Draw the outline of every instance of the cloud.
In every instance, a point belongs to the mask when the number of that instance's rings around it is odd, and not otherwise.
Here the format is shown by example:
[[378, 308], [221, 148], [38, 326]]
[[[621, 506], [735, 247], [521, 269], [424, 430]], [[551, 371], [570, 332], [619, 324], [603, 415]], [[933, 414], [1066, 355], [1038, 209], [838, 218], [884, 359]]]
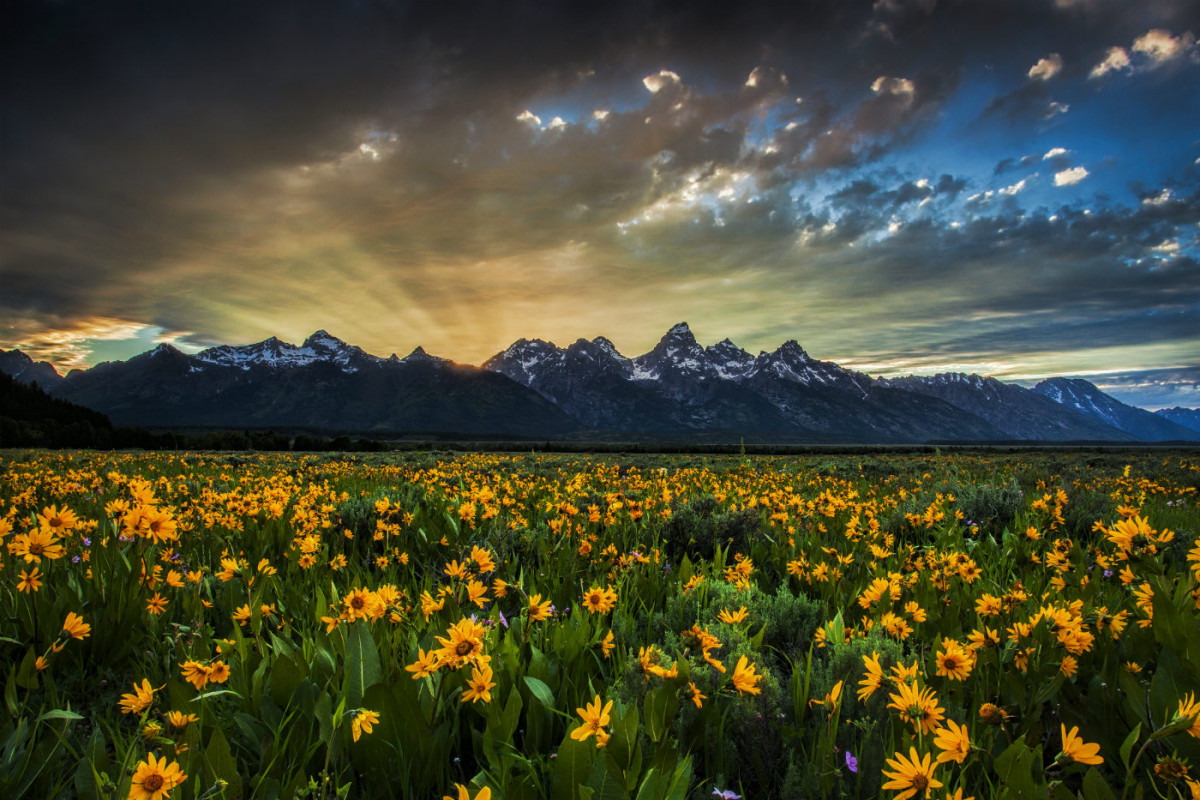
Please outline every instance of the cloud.
[[1054, 185], [1058, 187], [1074, 185], [1078, 183], [1087, 177], [1089, 173], [1087, 169], [1081, 166], [1075, 167], [1056, 172], [1054, 178]]
[[1136, 38], [1128, 51], [1123, 47], [1110, 47], [1104, 59], [1095, 65], [1089, 73], [1089, 78], [1096, 79], [1113, 72], [1151, 71], [1187, 56], [1195, 58], [1199, 52], [1195, 37], [1190, 30], [1176, 37], [1167, 30], [1156, 27]]
[[681, 84], [681, 79], [679, 75], [669, 70], [663, 69], [656, 73], [643, 77], [642, 82], [646, 89], [654, 95], [669, 86], [677, 86]]
[[1132, 47], [1134, 52], [1147, 56], [1152, 64], [1156, 66], [1185, 54], [1193, 50], [1196, 44], [1194, 36], [1189, 31], [1178, 37], [1172, 36], [1169, 31], [1161, 29], [1152, 29], [1135, 40]]
[[1041, 156], [1041, 161], [1046, 163], [1048, 167], [1056, 172], [1062, 172], [1068, 170], [1071, 166], [1070, 150], [1062, 147], [1054, 147]]
[[[1065, 303], [1091, 337], [1107, 322], [1118, 339], [1136, 323], [1112, 324], [1114, 300], [1129, 300], [1138, 313], [1193, 303], [1186, 232], [1173, 222], [1194, 196], [1182, 177], [1168, 201], [1109, 213], [1096, 204], [1100, 229], [1068, 207], [1056, 220], [1017, 205], [1037, 200], [1034, 169], [1048, 175], [1073, 166], [1045, 161], [1039, 132], [1055, 124], [1054, 142], [1078, 148], [1071, 117], [1104, 109], [1074, 79], [1113, 42], [1127, 42], [1129, 59], [1149, 65], [1165, 45], [1137, 50], [1137, 31], [1195, 29], [1185, 14], [1120, 13], [1105, 3], [1061, 14], [1045, 3], [916, 4], [801, 0], [783, 10], [760, 4], [527, 4], [289, 3], [220, 4], [178, 0], [149, 15], [140, 4], [116, 0], [99, 13], [86, 4], [19, 2], [0, 51], [3, 74], [29, 76], [0, 86], [0, 332], [10, 344], [42, 333], [89, 330], [92, 319], [132, 321], [204, 343], [254, 341], [273, 334], [296, 341], [322, 326], [374, 352], [406, 351], [417, 344], [462, 361], [480, 360], [520, 336], [620, 335], [645, 345], [677, 318], [709, 319], [717, 338], [744, 332], [747, 346], [807, 336], [825, 352], [878, 351], [911, 333], [914, 347], [951, 352], [955, 327], [994, 304], [1011, 313]], [[963, 105], [975, 101], [981, 62], [1020, 82], [1019, 93], [992, 110], [1024, 126], [965, 143], [969, 165], [927, 154], [960, 131]], [[1030, 324], [1029, 347], [1053, 347], [1052, 327]], [[1088, 270], [1122, 289], [1113, 295], [1093, 296]], [[1153, 278], [1146, 287], [1123, 276], [1141, 258]], [[1010, 178], [975, 187], [991, 166]], [[1161, 243], [1185, 243], [1168, 265]]]
[[1143, 196], [1141, 200], [1142, 205], [1155, 207], [1164, 205], [1171, 201], [1172, 197], [1172, 192], [1170, 188], [1165, 187], [1155, 194]]
[[1034, 66], [1029, 69], [1028, 74], [1029, 79], [1034, 80], [1047, 81], [1059, 74], [1063, 67], [1063, 58], [1057, 53], [1052, 53], [1050, 56], [1040, 59]]
[[1013, 196], [1017, 194], [1025, 188], [1028, 179], [1022, 179], [1016, 183], [998, 190], [997, 191], [998, 194], [1008, 196]]
[[1070, 108], [1069, 104], [1061, 103], [1052, 100], [1046, 107], [1042, 118], [1047, 120], [1059, 115], [1068, 113]]
[[1089, 78], [1096, 79], [1115, 71], [1128, 71], [1132, 65], [1127, 51], [1121, 47], [1110, 47], [1104, 59], [1093, 67], [1089, 74]]
[[1032, 121], [1046, 121], [1069, 111], [1069, 105], [1051, 99], [1045, 80], [1031, 79], [1018, 88], [992, 99], [981, 114], [978, 123], [995, 116], [1002, 116], [1012, 122], [1026, 123]]
[[[102, 317], [94, 317], [89, 319], [73, 321], [62, 327], [43, 327], [32, 320], [27, 320], [17, 327], [9, 348], [19, 349], [36, 361], [48, 361], [62, 373], [75, 368], [87, 367], [97, 342], [130, 340], [145, 332], [155, 330], [152, 326], [133, 321]], [[165, 336], [159, 329], [157, 338], [166, 341], [174, 340], [175, 336]]]
[[1175, 407], [1200, 408], [1200, 366], [1178, 366], [1160, 369], [1111, 372], [1079, 376], [1090, 381], [1103, 391], [1128, 404], [1152, 410]]
[[871, 90], [876, 94], [891, 94], [911, 99], [915, 93], [915, 88], [913, 83], [910, 79], [880, 76], [875, 79], [871, 86]]
[[1031, 154], [1019, 158], [1009, 157], [1003, 159], [996, 164], [993, 170], [993, 175], [999, 175], [1017, 169], [1031, 167], [1039, 162], [1039, 157]]

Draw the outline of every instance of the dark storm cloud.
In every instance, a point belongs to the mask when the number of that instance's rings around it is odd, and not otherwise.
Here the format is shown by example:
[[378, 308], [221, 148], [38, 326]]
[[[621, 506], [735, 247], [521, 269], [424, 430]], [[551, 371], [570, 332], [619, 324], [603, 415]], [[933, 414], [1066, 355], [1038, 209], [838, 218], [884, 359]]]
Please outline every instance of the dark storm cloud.
[[1069, 110], [1069, 106], [1052, 99], [1049, 87], [1042, 81], [1033, 80], [1018, 89], [993, 99], [981, 113], [981, 121], [985, 121], [992, 117], [1000, 116], [1014, 123], [1024, 123], [1045, 121]]
[[1031, 154], [1018, 158], [1011, 157], [1003, 159], [997, 163], [993, 171], [993, 175], [1000, 175], [1016, 169], [1027, 168], [1038, 164], [1042, 156], [1038, 155]]
[[1101, 374], [1082, 376], [1094, 383], [1104, 391], [1132, 405], [1154, 409], [1171, 407], [1200, 408], [1200, 366]]
[[[1155, 25], [1179, 32], [1200, 26], [1193, 3], [968, 3], [818, 0], [788, 4], [641, 2], [604, 3], [21, 2], [0, 11], [0, 322], [10, 329], [117, 330], [123, 323], [153, 325], [202, 343], [278, 333], [280, 323], [326, 328], [329, 314], [393, 337], [427, 335], [446, 346], [503, 347], [531, 319], [578, 319], [578, 285], [590, 286], [597, 325], [620, 309], [640, 337], [657, 303], [666, 315], [708, 296], [715, 317], [747, 328], [782, 287], [878, 316], [861, 330], [878, 338], [889, 308], [947, 311], [1049, 312], [1056, 305], [1109, 320], [1121, 299], [1136, 313], [1195, 301], [1195, 266], [1188, 256], [1160, 249], [1194, 219], [1190, 192], [1134, 209], [1103, 208], [1023, 215], [1010, 194], [962, 206], [970, 181], [943, 168], [911, 175], [883, 164], [938, 124], [971, 71], [987, 64], [1010, 94], [992, 112], [1017, 117], [1052, 100], [1044, 92]], [[1066, 64], [1052, 81], [1029, 78], [1030, 68], [1053, 52]], [[1040, 153], [996, 164], [996, 174], [1040, 164]], [[799, 311], [782, 312], [779, 325], [803, 324]]]

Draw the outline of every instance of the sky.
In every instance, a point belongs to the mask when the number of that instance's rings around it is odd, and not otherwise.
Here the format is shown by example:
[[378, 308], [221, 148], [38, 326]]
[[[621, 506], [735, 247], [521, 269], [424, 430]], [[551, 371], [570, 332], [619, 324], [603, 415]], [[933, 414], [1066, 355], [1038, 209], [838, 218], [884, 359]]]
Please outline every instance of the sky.
[[377, 355], [424, 350], [476, 365], [520, 338], [570, 342], [605, 335], [627, 356], [647, 352], [672, 324], [686, 320], [702, 345], [728, 338], [753, 353], [796, 339], [812, 356], [878, 376], [963, 371], [1026, 383], [1057, 374], [1088, 378], [1120, 400], [1149, 408], [1200, 405], [1200, 9], [1195, 0], [793, 0], [789, 2], [506, 2], [9, 0], [0, 11], [0, 344], [68, 369], [131, 356], [166, 341], [186, 351], [277, 337], [297, 343], [319, 328]]

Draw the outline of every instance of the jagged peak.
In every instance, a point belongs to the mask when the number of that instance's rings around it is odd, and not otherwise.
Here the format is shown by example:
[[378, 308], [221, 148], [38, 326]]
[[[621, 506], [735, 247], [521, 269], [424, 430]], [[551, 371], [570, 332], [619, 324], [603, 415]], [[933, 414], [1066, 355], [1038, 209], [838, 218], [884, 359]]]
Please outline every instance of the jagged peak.
[[152, 355], [161, 354], [161, 353], [178, 354], [182, 352], [171, 344], [166, 342], [162, 342], [155, 347], [151, 352]]
[[449, 359], [434, 356], [426, 352], [423, 347], [418, 345], [402, 361], [406, 363], [445, 363]]
[[321, 329], [308, 336], [303, 343], [302, 347], [318, 347], [324, 349], [341, 349], [349, 346], [347, 342], [337, 337], [330, 334], [325, 329]]
[[671, 327], [662, 337], [651, 352], [678, 352], [679, 348], [692, 349], [701, 349], [690, 328], [686, 322], [681, 322]]
[[599, 348], [613, 352], [614, 354], [618, 353], [613, 342], [606, 337], [602, 336], [596, 336], [591, 342], [591, 344]]
[[505, 352], [518, 352], [526, 350], [557, 350], [558, 348], [551, 342], [537, 338], [533, 339], [520, 338], [508, 347]]
[[808, 358], [808, 354], [799, 344], [797, 340], [793, 339], [789, 339], [777, 348], [775, 352], [781, 355], [798, 356]]
[[1034, 386], [1036, 391], [1040, 387], [1051, 387], [1068, 388], [1079, 391], [1100, 392], [1099, 388], [1092, 383], [1082, 378], [1055, 377], [1044, 379]]

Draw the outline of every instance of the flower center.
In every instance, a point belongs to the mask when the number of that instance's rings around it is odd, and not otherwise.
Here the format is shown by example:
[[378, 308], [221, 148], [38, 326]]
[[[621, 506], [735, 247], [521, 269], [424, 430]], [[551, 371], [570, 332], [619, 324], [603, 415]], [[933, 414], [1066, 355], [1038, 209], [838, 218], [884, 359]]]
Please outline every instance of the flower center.
[[457, 645], [454, 652], [460, 657], [468, 655], [473, 651], [474, 647], [470, 641], [464, 640]]
[[145, 778], [143, 782], [143, 788], [151, 792], [155, 792], [162, 788], [164, 781], [163, 777], [156, 773]]
[[44, 545], [38, 542], [34, 542], [29, 544], [28, 549], [29, 553], [33, 555], [42, 555], [44, 551]]
[[928, 788], [929, 784], [929, 778], [925, 775], [919, 773], [912, 778], [912, 787], [919, 791]]

